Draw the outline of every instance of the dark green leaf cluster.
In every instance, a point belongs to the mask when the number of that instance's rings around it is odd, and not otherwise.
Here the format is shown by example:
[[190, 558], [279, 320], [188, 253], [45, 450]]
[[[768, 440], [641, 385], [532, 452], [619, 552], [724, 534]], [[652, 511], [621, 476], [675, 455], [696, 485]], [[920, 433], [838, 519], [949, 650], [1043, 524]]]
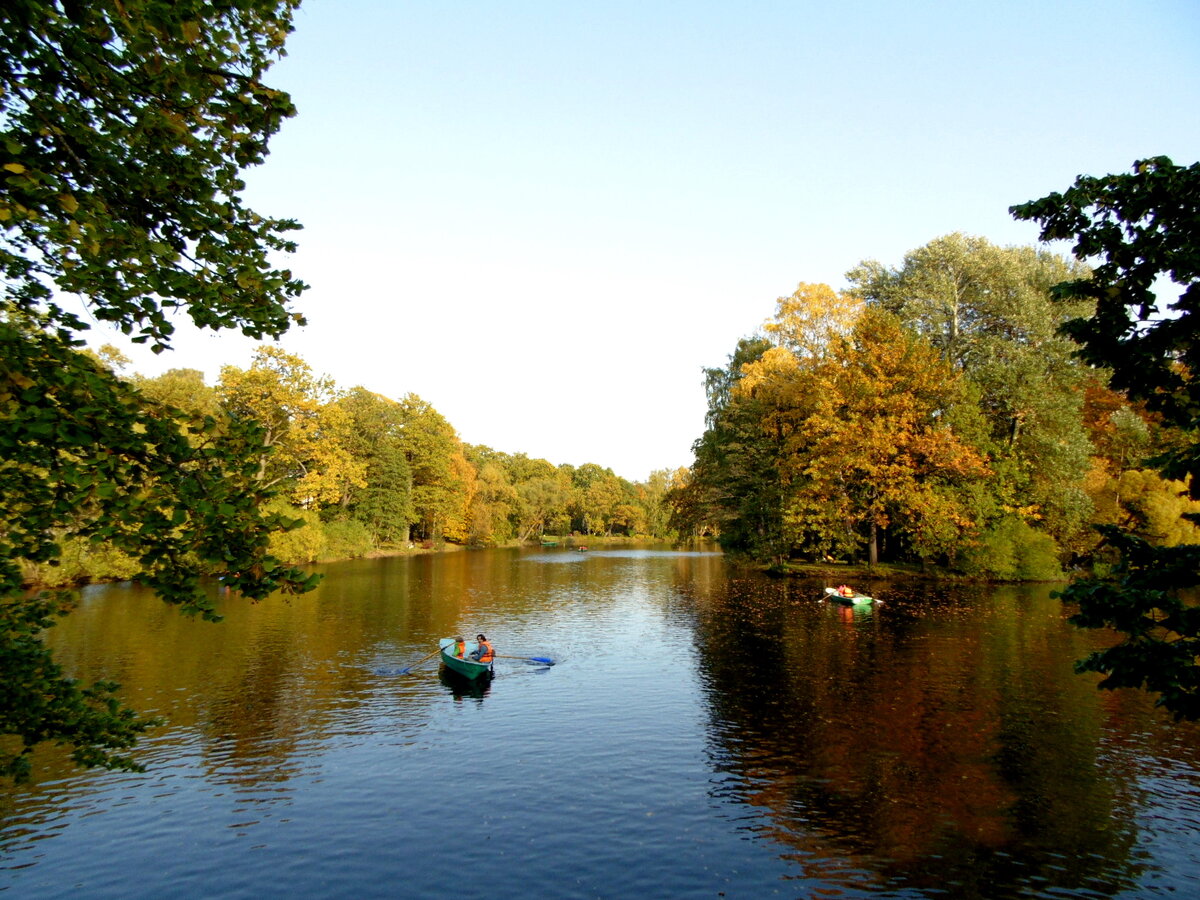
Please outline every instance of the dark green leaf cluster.
[[267, 533], [289, 524], [258, 512], [266, 494], [253, 489], [263, 437], [254, 425], [192, 416], [151, 400], [78, 351], [77, 333], [87, 327], [65, 297], [79, 298], [93, 316], [159, 351], [169, 347], [173, 312], [183, 311], [200, 327], [235, 328], [252, 337], [279, 336], [298, 318], [287, 306], [306, 286], [272, 260], [295, 247], [286, 237], [297, 223], [261, 216], [243, 205], [241, 169], [264, 161], [269, 139], [294, 109], [289, 97], [260, 79], [282, 50], [298, 0], [61, 0], [11, 0], [0, 6], [0, 484], [0, 664], [6, 689], [0, 709], [0, 735], [15, 735], [23, 745], [17, 756], [0, 759], [0, 771], [20, 775], [30, 746], [46, 739], [71, 745], [80, 764], [127, 768], [133, 763], [111, 750], [129, 747], [150, 722], [119, 706], [108, 682], [85, 688], [64, 677], [40, 642], [39, 631], [53, 622], [49, 602], [22, 594], [20, 560], [55, 565], [64, 539], [102, 543], [138, 560], [142, 580], [187, 612], [218, 618], [198, 585], [201, 572], [225, 572], [226, 582], [251, 598], [310, 588], [312, 579], [275, 561], [266, 551]]
[[[1200, 337], [1197, 326], [1200, 309], [1200, 163], [1180, 167], [1164, 156], [1135, 162], [1131, 174], [1079, 177], [1069, 190], [1010, 208], [1016, 218], [1040, 222], [1043, 240], [1072, 240], [1076, 256], [1099, 261], [1090, 280], [1061, 283], [1055, 292], [1064, 299], [1091, 298], [1095, 303], [1095, 314], [1068, 322], [1064, 329], [1080, 346], [1080, 355], [1090, 363], [1112, 369], [1111, 385], [1159, 413], [1181, 436], [1154, 461], [1164, 476], [1190, 484], [1191, 497], [1200, 498]], [[1119, 560], [1110, 576], [1077, 581], [1062, 596], [1080, 605], [1074, 622], [1088, 628], [1113, 628], [1123, 636], [1119, 643], [1080, 662], [1079, 670], [1105, 673], [1102, 688], [1139, 687], [1158, 693], [1158, 703], [1180, 718], [1200, 720], [1200, 608], [1186, 601], [1187, 592], [1200, 584], [1200, 545], [1154, 546], [1124, 530], [1110, 526], [1100, 529]], [[1178, 299], [1164, 304], [1156, 294], [1156, 283], [1165, 275], [1181, 289]]]
[[[1200, 309], [1200, 162], [1180, 167], [1165, 156], [1136, 161], [1131, 174], [1079, 177], [1069, 190], [1010, 208], [1016, 218], [1040, 223], [1042, 240], [1072, 240], [1076, 257], [1097, 261], [1091, 279], [1067, 281], [1055, 287], [1056, 296], [1068, 300], [1084, 298], [1095, 301], [1095, 314], [1068, 322], [1063, 330], [1080, 345], [1080, 354], [1088, 363], [1112, 369], [1112, 387], [1142, 401], [1176, 427], [1191, 431], [1200, 430], [1200, 353], [1197, 318]], [[1192, 496], [1200, 498], [1200, 449], [1194, 443], [1162, 462], [1165, 475], [1180, 480], [1192, 475]], [[1178, 299], [1164, 305], [1155, 284], [1164, 275], [1182, 289]]]
[[305, 285], [271, 263], [271, 253], [294, 249], [283, 234], [300, 226], [292, 221], [262, 217], [242, 204], [240, 170], [265, 159], [268, 139], [295, 110], [288, 95], [260, 81], [290, 31], [295, 0], [229, 0], [225, 2], [138, 0], [56, 4], [42, 0], [11, 0], [0, 12], [0, 257], [8, 308], [70, 330], [83, 327], [77, 316], [56, 304], [58, 293], [81, 295], [97, 319], [111, 322], [158, 350], [170, 343], [170, 311], [184, 308], [199, 327], [236, 328], [253, 337], [281, 335], [293, 320], [286, 307]]
[[[138, 560], [143, 580], [164, 599], [209, 620], [218, 618], [198, 579], [203, 572], [224, 572], [227, 583], [249, 597], [262, 598], [273, 591], [296, 592], [310, 589], [314, 579], [298, 570], [281, 566], [267, 554], [267, 534], [288, 524], [262, 515], [258, 508], [266, 495], [255, 491], [256, 457], [261, 451], [261, 435], [255, 424], [191, 417], [151, 401], [52, 333], [23, 331], [0, 322], [0, 499], [0, 595], [4, 618], [0, 639], [0, 663], [12, 692], [0, 713], [0, 733], [19, 734], [26, 745], [49, 738], [75, 744], [77, 761], [127, 767], [120, 758], [106, 755], [105, 746], [130, 746], [136, 717], [105, 699], [116, 687], [78, 688], [60, 677], [29, 623], [47, 623], [41, 603], [22, 596], [20, 560], [56, 563], [63, 537], [82, 538], [119, 549]], [[62, 704], [85, 707], [88, 714], [63, 712]], [[101, 727], [105, 709], [110, 712], [111, 734]]]
[[1119, 644], [1093, 653], [1075, 666], [1078, 672], [1097, 672], [1105, 675], [1099, 686], [1108, 689], [1123, 687], [1143, 688], [1158, 695], [1156, 703], [1170, 711], [1178, 719], [1200, 720], [1200, 607], [1182, 600], [1181, 591], [1200, 586], [1200, 545], [1157, 547], [1112, 525], [1100, 527], [1108, 543], [1119, 553], [1119, 563], [1110, 578], [1079, 580], [1062, 592], [1063, 599], [1079, 604], [1079, 612], [1071, 618], [1072, 623], [1085, 628], [1112, 628], [1124, 636]]
[[18, 752], [0, 751], [0, 776], [24, 781], [30, 774], [29, 752], [43, 741], [72, 745], [72, 758], [81, 765], [141, 772], [141, 767], [128, 756], [115, 751], [131, 749], [140, 734], [159, 723], [154, 719], [142, 717], [118, 702], [114, 695], [118, 686], [110, 682], [97, 682], [88, 688], [65, 676], [40, 639], [40, 633], [65, 611], [63, 598], [40, 597], [22, 601], [0, 600], [0, 669], [4, 674], [5, 689], [0, 694], [0, 720], [4, 733], [17, 736], [23, 745]]
[[686, 491], [675, 491], [673, 526], [682, 533], [700, 533], [711, 528], [724, 548], [775, 561], [787, 556], [783, 517], [786, 489], [782, 471], [782, 444], [787, 435], [779, 429], [763, 428], [765, 410], [753, 400], [733, 403], [733, 389], [742, 376], [743, 366], [761, 358], [773, 345], [760, 337], [740, 340], [726, 367], [705, 370], [705, 386], [709, 406], [705, 433], [693, 444], [692, 482]]

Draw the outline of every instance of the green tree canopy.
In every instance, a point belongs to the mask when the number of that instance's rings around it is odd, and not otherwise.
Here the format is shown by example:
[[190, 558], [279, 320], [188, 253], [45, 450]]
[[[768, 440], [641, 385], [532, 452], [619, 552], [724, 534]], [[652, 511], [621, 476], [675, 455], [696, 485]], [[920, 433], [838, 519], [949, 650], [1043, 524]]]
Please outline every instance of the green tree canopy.
[[240, 0], [176, 3], [136, 0], [60, 4], [41, 0], [11, 0], [0, 15], [0, 170], [4, 174], [0, 206], [0, 263], [5, 275], [5, 300], [11, 309], [72, 331], [85, 326], [59, 303], [62, 295], [80, 295], [94, 316], [162, 349], [174, 331], [168, 313], [183, 308], [200, 327], [238, 328], [252, 337], [280, 336], [294, 320], [287, 306], [305, 285], [272, 262], [273, 253], [295, 249], [283, 235], [298, 227], [294, 221], [261, 216], [243, 204], [241, 170], [264, 161], [269, 139], [295, 110], [287, 94], [264, 85], [262, 76], [282, 51], [297, 0]]
[[462, 485], [455, 472], [454, 457], [460, 450], [460, 442], [453, 426], [431, 405], [411, 392], [398, 401], [401, 444], [412, 474], [413, 482], [411, 496], [416, 520], [425, 538], [439, 541], [447, 524], [452, 520], [459, 505], [457, 494]]
[[1082, 533], [1090, 509], [1081, 484], [1088, 469], [1089, 446], [1081, 417], [1083, 367], [1073, 358], [1074, 344], [1057, 330], [1070, 317], [1087, 314], [1094, 306], [1086, 300], [1065, 304], [1052, 302], [1051, 287], [1062, 280], [1086, 277], [1086, 265], [1031, 247], [998, 247], [985, 239], [957, 234], [940, 237], [909, 253], [897, 269], [869, 260], [847, 274], [854, 292], [871, 304], [894, 313], [906, 327], [926, 337], [952, 365], [961, 370], [979, 388], [981, 409], [990, 425], [990, 438], [982, 447], [994, 461], [995, 493], [1003, 507], [1039, 524], [1062, 543]]
[[360, 386], [352, 389], [336, 401], [350, 416], [351, 425], [347, 439], [348, 450], [366, 466], [366, 484], [349, 486], [342, 499], [342, 507], [367, 526], [378, 541], [389, 543], [407, 539], [410, 525], [417, 519], [412, 500], [412, 472], [403, 447], [403, 413], [398, 403]]
[[245, 462], [257, 458], [263, 435], [255, 424], [186, 416], [157, 403], [78, 350], [84, 323], [75, 298], [94, 316], [160, 351], [170, 345], [172, 311], [184, 311], [199, 327], [239, 329], [251, 337], [280, 336], [298, 317], [288, 307], [305, 286], [274, 261], [294, 248], [286, 236], [297, 224], [260, 215], [243, 205], [241, 170], [265, 159], [268, 140], [294, 111], [289, 97], [261, 82], [291, 29], [294, 0], [44, 2], [13, 0], [0, 6], [0, 519], [0, 667], [6, 687], [0, 709], [0, 734], [15, 736], [18, 750], [0, 756], [0, 773], [23, 775], [32, 746], [47, 740], [69, 745], [81, 764], [129, 767], [136, 764], [122, 754], [148, 722], [119, 706], [103, 683], [89, 689], [63, 676], [39, 638], [62, 604], [23, 595], [18, 561], [56, 562], [64, 537], [111, 543], [139, 561], [141, 577], [165, 599], [213, 617], [197, 579], [203, 570], [226, 570], [233, 585], [252, 598], [311, 585], [305, 574], [279, 566], [266, 550], [268, 533], [281, 523], [258, 512], [264, 498]]
[[705, 387], [708, 403], [705, 431], [693, 445], [694, 462], [690, 479], [672, 493], [673, 525], [685, 533], [715, 532], [724, 547], [768, 558], [782, 559], [788, 553], [783, 531], [784, 486], [778, 464], [785, 435], [780, 429], [770, 430], [763, 427], [767, 405], [753, 393], [737, 391], [747, 367], [759, 360], [773, 348], [770, 342], [761, 338], [741, 338], [725, 367], [705, 369]]

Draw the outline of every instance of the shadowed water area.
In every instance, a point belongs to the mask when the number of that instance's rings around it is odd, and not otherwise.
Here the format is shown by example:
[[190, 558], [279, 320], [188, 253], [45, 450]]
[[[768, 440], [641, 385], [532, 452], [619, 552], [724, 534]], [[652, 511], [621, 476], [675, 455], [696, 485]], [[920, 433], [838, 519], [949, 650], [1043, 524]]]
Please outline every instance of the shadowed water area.
[[[0, 789], [0, 892], [23, 897], [436, 897], [521, 898], [1200, 896], [1200, 728], [1172, 723], [1141, 694], [1098, 692], [1071, 664], [1105, 638], [1073, 629], [1049, 586], [967, 588], [855, 583], [884, 603], [853, 610], [821, 600], [824, 581], [777, 580], [736, 569], [715, 552], [556, 549], [485, 551], [332, 564], [314, 595], [252, 604], [222, 595], [223, 624], [189, 620], [130, 584], [90, 588], [51, 636], [60, 660], [78, 677], [117, 679], [129, 704], [169, 720], [141, 743], [145, 774], [78, 772], [52, 751], [37, 757], [34, 785]], [[498, 658], [491, 683], [470, 685], [440, 671], [435, 658], [398, 675], [436, 648], [437, 638], [486, 631], [501, 655], [553, 657], [555, 666]]]

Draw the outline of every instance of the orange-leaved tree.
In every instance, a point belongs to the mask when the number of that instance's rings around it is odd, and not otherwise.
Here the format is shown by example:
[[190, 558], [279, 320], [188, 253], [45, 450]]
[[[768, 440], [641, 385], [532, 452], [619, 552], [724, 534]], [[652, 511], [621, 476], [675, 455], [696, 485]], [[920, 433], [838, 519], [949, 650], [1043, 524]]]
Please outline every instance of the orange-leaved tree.
[[834, 337], [822, 358], [807, 362], [778, 347], [748, 366], [737, 390], [753, 392], [768, 409], [761, 426], [784, 438], [779, 469], [786, 484], [784, 526], [795, 543], [823, 552], [852, 553], [866, 541], [870, 563], [878, 562], [881, 530], [891, 528], [922, 559], [948, 553], [975, 526], [961, 492], [988, 472], [984, 458], [956, 432], [955, 419], [971, 415], [961, 378], [927, 341], [903, 329], [894, 316], [875, 308], [861, 313], [849, 335]]

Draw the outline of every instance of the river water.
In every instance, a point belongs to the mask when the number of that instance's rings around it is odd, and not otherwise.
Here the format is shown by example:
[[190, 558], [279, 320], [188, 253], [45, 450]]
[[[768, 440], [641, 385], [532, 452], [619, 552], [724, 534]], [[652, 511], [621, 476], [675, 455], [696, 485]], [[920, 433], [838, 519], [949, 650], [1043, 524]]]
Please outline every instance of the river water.
[[[686, 898], [1200, 896], [1200, 729], [1172, 723], [1141, 694], [1101, 692], [1070, 666], [1104, 637], [1074, 629], [1047, 585], [977, 589], [856, 583], [885, 602], [855, 611], [820, 600], [824, 582], [770, 578], [736, 569], [716, 552], [537, 549], [480, 551], [336, 564], [314, 595], [256, 603], [221, 597], [221, 625], [185, 618], [131, 584], [88, 588], [77, 610], [52, 631], [56, 653], [75, 676], [119, 680], [128, 704], [169, 720], [141, 743], [145, 774], [74, 771], [53, 751], [38, 756], [34, 784], [0, 790], [0, 891], [18, 897]], [[486, 631], [501, 655], [552, 657], [554, 666], [500, 658], [491, 684], [466, 687], [429, 660], [399, 675], [435, 648], [438, 637]]]

